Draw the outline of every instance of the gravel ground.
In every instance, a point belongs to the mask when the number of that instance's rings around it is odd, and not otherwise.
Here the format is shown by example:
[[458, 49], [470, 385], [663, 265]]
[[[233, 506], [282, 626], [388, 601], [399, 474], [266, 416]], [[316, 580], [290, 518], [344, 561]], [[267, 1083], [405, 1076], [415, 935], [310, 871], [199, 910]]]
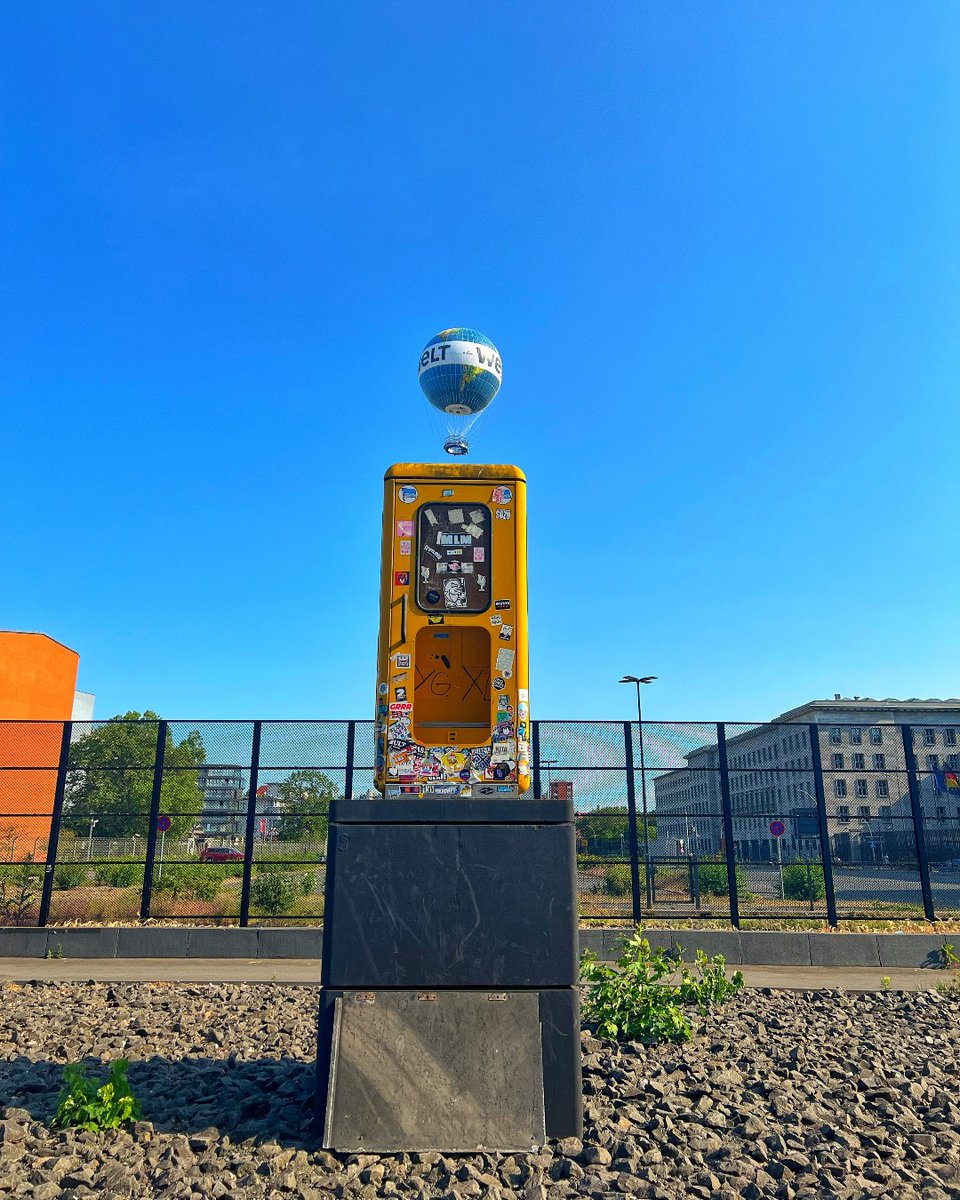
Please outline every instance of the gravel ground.
[[[902, 1199], [960, 1197], [960, 1108], [957, 1085], [960, 1001], [932, 993], [890, 994], [745, 992], [708, 1020], [694, 1041], [679, 1047], [612, 1046], [584, 1033], [585, 1135], [528, 1155], [335, 1156], [320, 1150], [310, 1129], [316, 988], [273, 984], [43, 984], [3, 986], [0, 1034], [0, 1195], [69, 1200], [103, 1196], [168, 1197], [346, 1197], [412, 1196], [542, 1200], [581, 1196], [800, 1198], [886, 1196]], [[50, 1131], [63, 1062], [121, 1056], [131, 1059], [130, 1078], [147, 1117], [130, 1132]]]

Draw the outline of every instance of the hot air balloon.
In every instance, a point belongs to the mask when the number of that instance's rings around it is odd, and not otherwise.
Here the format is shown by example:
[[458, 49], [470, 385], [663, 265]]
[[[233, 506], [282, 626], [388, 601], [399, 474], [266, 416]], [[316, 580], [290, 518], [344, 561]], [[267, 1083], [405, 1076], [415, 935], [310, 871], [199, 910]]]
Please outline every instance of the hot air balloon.
[[491, 340], [475, 329], [455, 327], [441, 331], [427, 343], [419, 359], [419, 382], [428, 402], [445, 416], [447, 424], [447, 436], [443, 446], [447, 453], [458, 456], [465, 455], [469, 449], [467, 434], [482, 412], [496, 396], [502, 381], [502, 365], [499, 353]]

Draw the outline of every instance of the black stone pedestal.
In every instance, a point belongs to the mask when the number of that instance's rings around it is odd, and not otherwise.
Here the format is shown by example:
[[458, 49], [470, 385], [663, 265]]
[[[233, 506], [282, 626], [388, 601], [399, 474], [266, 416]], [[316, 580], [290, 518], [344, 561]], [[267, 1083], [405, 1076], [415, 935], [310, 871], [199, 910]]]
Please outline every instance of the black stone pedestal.
[[[334, 802], [329, 829], [318, 1051], [317, 1119], [327, 1144], [336, 1149], [522, 1149], [546, 1137], [580, 1136], [582, 1128], [579, 1026], [575, 837], [571, 802], [552, 800], [451, 800], [343, 800]], [[529, 1104], [543, 1086], [539, 1121]]]

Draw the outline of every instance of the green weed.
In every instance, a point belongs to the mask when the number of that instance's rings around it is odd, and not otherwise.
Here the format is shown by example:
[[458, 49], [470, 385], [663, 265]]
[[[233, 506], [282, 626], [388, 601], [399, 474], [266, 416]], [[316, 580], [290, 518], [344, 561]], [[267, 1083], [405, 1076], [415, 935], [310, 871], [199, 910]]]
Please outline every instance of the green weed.
[[58, 1106], [52, 1124], [61, 1127], [77, 1127], [95, 1132], [138, 1120], [143, 1116], [140, 1103], [133, 1094], [127, 1078], [128, 1060], [120, 1058], [111, 1064], [107, 1083], [99, 1086], [87, 1076], [85, 1067], [80, 1063], [65, 1065], [63, 1073], [63, 1086], [58, 1098]]

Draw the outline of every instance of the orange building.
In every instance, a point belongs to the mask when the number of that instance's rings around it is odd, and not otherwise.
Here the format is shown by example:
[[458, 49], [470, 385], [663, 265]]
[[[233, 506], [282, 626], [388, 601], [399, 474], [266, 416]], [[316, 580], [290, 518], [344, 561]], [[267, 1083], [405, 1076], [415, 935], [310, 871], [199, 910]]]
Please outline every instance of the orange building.
[[79, 654], [44, 634], [0, 631], [0, 861], [17, 861], [29, 856], [45, 858], [54, 798], [62, 735], [62, 722], [70, 720], [73, 713]]

